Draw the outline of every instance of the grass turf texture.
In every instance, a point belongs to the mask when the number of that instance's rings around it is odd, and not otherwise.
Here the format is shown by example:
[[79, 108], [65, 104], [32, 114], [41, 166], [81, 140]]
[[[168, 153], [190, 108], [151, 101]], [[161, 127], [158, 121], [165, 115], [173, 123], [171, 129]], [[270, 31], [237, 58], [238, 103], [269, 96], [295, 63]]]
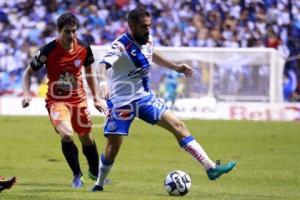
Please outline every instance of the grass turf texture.
[[[257, 122], [235, 121], [208, 121], [190, 120], [185, 122], [191, 132], [203, 146], [212, 159], [220, 159], [224, 162], [234, 159], [238, 161], [237, 167], [229, 174], [225, 175], [216, 181], [209, 181], [203, 169], [188, 155], [180, 148], [173, 137], [164, 130], [144, 123], [140, 120], [134, 122], [131, 128], [130, 136], [125, 139], [121, 151], [110, 175], [112, 183], [106, 186], [104, 193], [95, 193], [89, 192], [94, 182], [87, 178], [87, 163], [81, 152], [80, 160], [85, 180], [85, 185], [83, 189], [75, 190], [70, 187], [72, 175], [61, 152], [59, 138], [54, 131], [47, 117], [16, 117], [0, 116], [0, 175], [7, 177], [12, 176], [18, 176], [18, 182], [10, 191], [3, 191], [0, 195], [0, 199], [10, 200], [15, 199], [30, 200], [35, 199], [71, 200], [84, 199], [125, 200], [129, 199], [140, 200], [152, 199], [157, 200], [172, 199], [177, 198], [168, 196], [163, 187], [163, 181], [167, 173], [178, 168], [188, 173], [192, 180], [192, 189], [188, 194], [180, 199], [223, 200], [283, 200], [300, 199], [300, 166], [300, 127], [298, 122]], [[102, 128], [93, 128], [93, 134], [96, 139], [99, 151], [103, 149], [105, 139], [102, 135]], [[104, 119], [94, 118], [94, 124], [101, 124]], [[75, 143], [79, 144], [77, 138]], [[80, 152], [82, 148], [78, 145]]]

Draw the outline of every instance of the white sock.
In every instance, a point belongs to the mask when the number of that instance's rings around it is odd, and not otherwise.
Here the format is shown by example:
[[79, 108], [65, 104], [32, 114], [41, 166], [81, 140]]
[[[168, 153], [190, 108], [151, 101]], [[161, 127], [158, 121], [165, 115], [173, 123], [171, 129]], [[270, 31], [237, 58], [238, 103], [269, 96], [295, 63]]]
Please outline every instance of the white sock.
[[103, 188], [105, 180], [109, 173], [113, 165], [113, 162], [107, 161], [104, 157], [102, 153], [101, 155], [99, 165], [99, 170], [97, 180], [95, 184], [96, 185], [98, 185], [102, 187]]
[[193, 156], [203, 167], [207, 170], [211, 168], [215, 168], [215, 163], [212, 161], [210, 159], [204, 150], [196, 140], [191, 136], [186, 136], [188, 137], [183, 138], [179, 143], [182, 148]]

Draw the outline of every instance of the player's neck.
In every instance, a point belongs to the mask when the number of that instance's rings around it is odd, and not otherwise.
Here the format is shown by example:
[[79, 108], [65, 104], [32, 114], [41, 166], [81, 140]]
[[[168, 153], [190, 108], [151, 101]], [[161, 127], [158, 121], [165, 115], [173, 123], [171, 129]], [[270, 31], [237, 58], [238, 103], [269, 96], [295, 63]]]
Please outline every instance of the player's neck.
[[72, 52], [74, 48], [74, 42], [64, 42], [63, 40], [59, 39], [59, 41], [64, 50], [66, 50], [68, 52]]
[[138, 43], [139, 42], [135, 40], [132, 33], [130, 32], [128, 32], [128, 36], [129, 35], [131, 40], [135, 42], [136, 44], [141, 45]]

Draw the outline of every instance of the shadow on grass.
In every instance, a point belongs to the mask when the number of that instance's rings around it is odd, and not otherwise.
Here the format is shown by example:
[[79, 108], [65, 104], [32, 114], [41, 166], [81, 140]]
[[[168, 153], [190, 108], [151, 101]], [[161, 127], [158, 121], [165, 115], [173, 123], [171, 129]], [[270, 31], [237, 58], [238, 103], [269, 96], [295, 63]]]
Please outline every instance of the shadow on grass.
[[71, 186], [71, 185], [59, 183], [17, 183], [19, 184], [15, 187], [18, 187], [18, 189], [25, 193], [46, 193], [59, 192], [74, 191], [74, 190]]

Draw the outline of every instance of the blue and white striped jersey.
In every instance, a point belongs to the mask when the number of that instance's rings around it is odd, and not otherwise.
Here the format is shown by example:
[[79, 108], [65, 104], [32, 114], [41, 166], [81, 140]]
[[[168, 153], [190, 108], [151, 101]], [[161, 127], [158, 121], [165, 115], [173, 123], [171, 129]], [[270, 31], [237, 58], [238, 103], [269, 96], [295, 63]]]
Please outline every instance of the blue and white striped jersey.
[[152, 61], [153, 49], [153, 44], [151, 35], [149, 38], [149, 42], [144, 45], [140, 45], [134, 42], [131, 36], [127, 33], [121, 36], [114, 41], [113, 41], [109, 50], [101, 62], [107, 64], [111, 69], [111, 73], [109, 79], [109, 99], [115, 109], [116, 108], [128, 104], [134, 100], [141, 98], [149, 94], [149, 76], [150, 66]]

